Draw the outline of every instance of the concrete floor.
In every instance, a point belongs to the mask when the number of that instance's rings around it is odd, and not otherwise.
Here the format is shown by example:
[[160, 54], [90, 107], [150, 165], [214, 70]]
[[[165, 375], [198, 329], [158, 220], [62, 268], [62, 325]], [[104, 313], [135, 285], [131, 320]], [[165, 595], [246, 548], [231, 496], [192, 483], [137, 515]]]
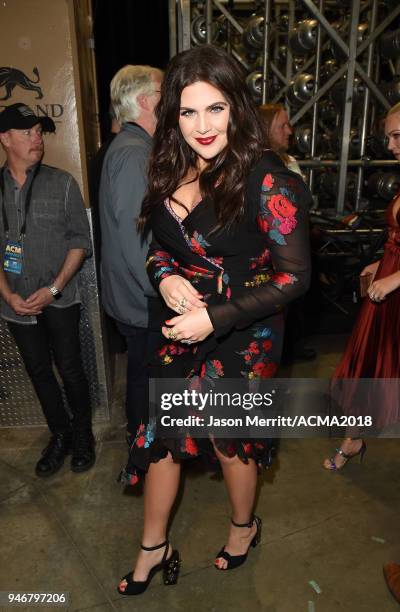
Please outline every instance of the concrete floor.
[[[248, 561], [242, 568], [226, 574], [213, 568], [214, 556], [224, 542], [228, 528], [229, 512], [223, 482], [197, 470], [186, 470], [180, 499], [170, 534], [173, 543], [180, 551], [183, 560], [179, 585], [165, 589], [157, 575], [146, 593], [138, 598], [120, 597], [115, 589], [119, 579], [132, 567], [135, 551], [140, 541], [142, 502], [141, 492], [123, 490], [115, 480], [126, 458], [122, 419], [123, 376], [119, 375], [113, 424], [96, 428], [98, 458], [94, 469], [80, 475], [71, 472], [67, 463], [56, 475], [45, 481], [34, 476], [34, 466], [48, 437], [44, 428], [0, 429], [0, 591], [70, 592], [70, 611], [105, 612], [111, 610], [125, 610], [209, 612], [391, 612], [400, 609], [387, 590], [382, 575], [382, 563], [400, 558], [400, 440], [370, 440], [363, 466], [351, 461], [342, 473], [328, 473], [321, 468], [321, 460], [334, 449], [335, 441], [327, 439], [283, 440], [273, 468], [261, 477], [257, 513], [264, 518], [262, 543], [250, 552]], [[316, 362], [299, 364], [282, 372], [282, 376], [330, 376], [344, 340], [336, 337], [321, 336], [312, 340], [321, 354]], [[120, 372], [125, 360], [120, 357], [117, 366]]]

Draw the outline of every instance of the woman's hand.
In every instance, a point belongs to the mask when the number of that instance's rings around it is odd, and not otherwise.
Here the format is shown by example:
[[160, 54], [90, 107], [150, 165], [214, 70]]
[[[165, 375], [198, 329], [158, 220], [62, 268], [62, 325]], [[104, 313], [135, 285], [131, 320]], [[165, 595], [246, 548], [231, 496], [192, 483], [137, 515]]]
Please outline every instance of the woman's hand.
[[161, 281], [159, 285], [160, 292], [167, 306], [176, 312], [181, 315], [196, 308], [202, 308], [206, 307], [206, 303], [201, 299], [202, 295], [193, 287], [191, 283], [179, 275], [171, 275]]
[[368, 294], [371, 300], [375, 302], [379, 302], [383, 300], [393, 291], [400, 287], [400, 272], [397, 272], [388, 276], [373, 282], [370, 286], [368, 290]]
[[368, 265], [361, 271], [360, 276], [365, 276], [371, 274], [372, 274], [372, 277], [371, 282], [372, 282], [374, 278], [380, 263], [380, 259], [378, 261]]
[[197, 308], [180, 316], [174, 317], [168, 321], [166, 321], [167, 325], [162, 327], [162, 332], [165, 337], [169, 339], [181, 341], [184, 344], [191, 344], [195, 342], [200, 342], [203, 340], [213, 332], [213, 327], [206, 309], [204, 308]]

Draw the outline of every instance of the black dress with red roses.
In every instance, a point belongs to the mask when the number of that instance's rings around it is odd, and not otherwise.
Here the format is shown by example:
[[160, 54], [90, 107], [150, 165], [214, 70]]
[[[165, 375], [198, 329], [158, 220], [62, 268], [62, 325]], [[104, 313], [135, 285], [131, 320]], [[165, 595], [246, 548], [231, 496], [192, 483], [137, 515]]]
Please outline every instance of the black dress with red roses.
[[[167, 276], [178, 274], [189, 280], [204, 297], [214, 329], [214, 333], [199, 344], [188, 345], [165, 339], [160, 333], [160, 346], [149, 360], [150, 373], [153, 378], [205, 378], [211, 380], [223, 377], [253, 380], [274, 377], [279, 364], [282, 346], [285, 305], [306, 291], [309, 283], [310, 265], [307, 211], [311, 195], [301, 178], [289, 170], [270, 152], [266, 152], [251, 173], [246, 184], [244, 215], [233, 228], [210, 233], [217, 223], [213, 203], [207, 199], [202, 200], [182, 222], [166, 201], [155, 209], [152, 218], [153, 238], [146, 267], [155, 287]], [[218, 464], [211, 442], [207, 439], [195, 439], [186, 434], [179, 440], [155, 438], [155, 422], [145, 415], [131, 446], [128, 464], [120, 477], [124, 483], [135, 484], [151, 463], [166, 457], [169, 452], [176, 461], [199, 456], [205, 457], [211, 465]], [[228, 456], [237, 455], [244, 463], [253, 458], [259, 467], [268, 467], [271, 462], [271, 441], [263, 439], [216, 439], [217, 449]], [[155, 299], [150, 309], [150, 327], [160, 330], [165, 321], [177, 314]]]

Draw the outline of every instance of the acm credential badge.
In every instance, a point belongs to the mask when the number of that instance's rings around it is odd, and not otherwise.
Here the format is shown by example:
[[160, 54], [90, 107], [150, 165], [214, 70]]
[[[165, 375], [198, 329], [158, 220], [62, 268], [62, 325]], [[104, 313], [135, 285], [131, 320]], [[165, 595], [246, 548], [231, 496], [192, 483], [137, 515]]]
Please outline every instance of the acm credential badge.
[[8, 241], [5, 246], [4, 263], [4, 271], [15, 274], [21, 275], [22, 271], [23, 254], [23, 250], [22, 243]]

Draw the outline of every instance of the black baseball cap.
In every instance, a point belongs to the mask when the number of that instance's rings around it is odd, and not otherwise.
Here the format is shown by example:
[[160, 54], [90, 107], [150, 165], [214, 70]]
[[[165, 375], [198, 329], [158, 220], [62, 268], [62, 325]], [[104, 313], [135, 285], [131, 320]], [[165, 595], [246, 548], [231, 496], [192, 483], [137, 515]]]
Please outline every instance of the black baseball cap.
[[8, 131], [10, 129], [18, 129], [22, 130], [31, 128], [36, 124], [40, 123], [44, 132], [55, 132], [56, 128], [54, 121], [48, 116], [39, 117], [35, 115], [32, 109], [23, 103], [15, 103], [5, 108], [0, 114], [0, 133]]

